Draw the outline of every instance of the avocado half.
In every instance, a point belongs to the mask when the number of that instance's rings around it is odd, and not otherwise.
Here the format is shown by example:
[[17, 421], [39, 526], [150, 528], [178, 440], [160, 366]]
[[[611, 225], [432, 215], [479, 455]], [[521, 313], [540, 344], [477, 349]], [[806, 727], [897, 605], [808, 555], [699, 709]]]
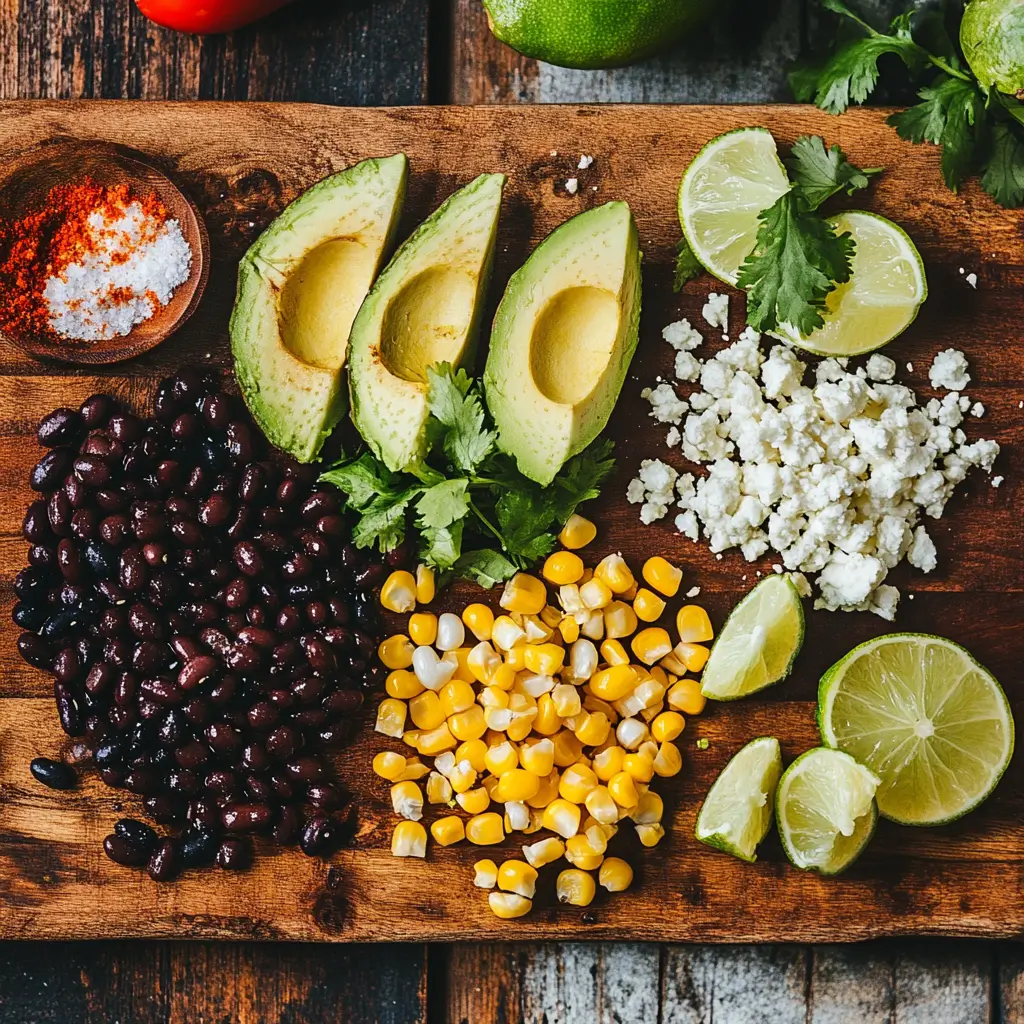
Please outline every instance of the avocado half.
[[319, 182], [287, 207], [251, 246], [240, 263], [236, 299], [230, 322], [231, 344], [239, 386], [252, 415], [270, 441], [305, 463], [313, 460], [347, 408], [343, 376], [352, 324], [394, 239], [406, 191], [408, 161], [402, 153], [388, 158], [366, 160]]
[[550, 234], [511, 278], [495, 318], [484, 376], [486, 402], [499, 431], [498, 446], [516, 460], [522, 474], [542, 485], [549, 485], [565, 462], [590, 444], [608, 423], [637, 345], [641, 302], [641, 258], [635, 221], [626, 202], [613, 202], [575, 216]]
[[365, 441], [390, 469], [397, 471], [414, 468], [426, 454], [427, 368], [444, 361], [455, 367], [472, 356], [482, 308], [482, 299], [490, 276], [505, 175], [484, 174], [451, 196], [429, 217], [401, 247], [380, 276], [357, 314], [350, 338], [350, 388], [353, 420]]

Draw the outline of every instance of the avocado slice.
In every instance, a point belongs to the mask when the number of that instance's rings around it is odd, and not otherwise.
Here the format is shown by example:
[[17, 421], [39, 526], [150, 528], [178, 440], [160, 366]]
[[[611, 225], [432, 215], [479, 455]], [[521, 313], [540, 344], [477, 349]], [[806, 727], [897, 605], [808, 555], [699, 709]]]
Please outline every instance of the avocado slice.
[[408, 163], [405, 154], [366, 160], [319, 182], [288, 206], [258, 238], [240, 262], [236, 299], [229, 326], [238, 385], [253, 416], [270, 441], [305, 463], [313, 460], [347, 408], [342, 372], [347, 357], [351, 325], [392, 243], [405, 197]]
[[612, 412], [637, 345], [641, 302], [641, 261], [636, 224], [626, 202], [613, 202], [582, 213], [560, 226], [540, 244], [523, 267], [512, 276], [495, 317], [484, 378], [487, 405], [499, 431], [498, 446], [515, 459], [522, 474], [542, 485], [549, 484], [567, 460], [588, 446], [604, 428]]
[[350, 386], [353, 421], [372, 450], [393, 472], [414, 468], [426, 453], [425, 426], [428, 418], [426, 368], [445, 361], [455, 367], [472, 356], [486, 288], [490, 276], [505, 175], [484, 174], [448, 198], [404, 243], [378, 279], [356, 317], [350, 340]]

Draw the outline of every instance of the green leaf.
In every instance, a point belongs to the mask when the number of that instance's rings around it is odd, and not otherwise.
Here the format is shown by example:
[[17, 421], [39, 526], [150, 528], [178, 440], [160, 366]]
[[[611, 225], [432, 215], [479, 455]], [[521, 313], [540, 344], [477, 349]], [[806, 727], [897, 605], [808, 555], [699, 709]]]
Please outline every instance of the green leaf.
[[773, 206], [759, 214], [760, 223], [754, 250], [740, 268], [738, 286], [748, 291], [748, 322], [757, 330], [763, 332], [773, 330], [781, 323], [789, 323], [806, 336], [824, 323], [821, 313], [826, 297], [837, 284], [849, 280], [854, 243], [849, 234], [838, 235], [824, 219], [806, 210], [799, 196], [791, 191], [780, 197]]
[[472, 474], [494, 446], [496, 433], [485, 428], [485, 417], [483, 405], [470, 379], [461, 367], [455, 374], [447, 362], [427, 369], [428, 387], [427, 402], [431, 415], [448, 430], [443, 432], [443, 447], [453, 465], [463, 473]]
[[849, 195], [869, 185], [869, 175], [879, 173], [879, 169], [864, 171], [849, 162], [840, 146], [827, 147], [820, 136], [803, 136], [795, 142], [785, 163], [794, 186], [810, 210], [816, 209], [834, 194], [841, 191]]
[[690, 281], [700, 276], [705, 269], [693, 253], [687, 240], [684, 236], [676, 245], [676, 258], [673, 285], [673, 290], [678, 293]]
[[992, 152], [981, 180], [982, 187], [1001, 205], [1008, 208], [1018, 208], [1024, 206], [1024, 132], [1016, 131], [1011, 125], [997, 124], [993, 130]]
[[382, 553], [386, 553], [399, 545], [404, 540], [406, 524], [406, 512], [410, 503], [422, 490], [418, 487], [412, 487], [396, 494], [387, 494], [378, 496], [364, 509], [361, 517], [354, 527], [352, 535], [353, 543], [359, 548], [366, 548], [376, 545]]
[[337, 487], [345, 493], [348, 506], [354, 509], [361, 510], [380, 494], [393, 493], [399, 486], [399, 477], [391, 471], [371, 453], [367, 452], [352, 462], [336, 466], [321, 475], [319, 479]]
[[[532, 560], [550, 551], [555, 538], [548, 532], [556, 519], [551, 502], [543, 490], [534, 486], [524, 486], [520, 489], [503, 493], [496, 503], [495, 509], [504, 547], [509, 556]], [[538, 542], [546, 534], [551, 543], [545, 548], [547, 541]]]
[[464, 525], [464, 521], [460, 520], [448, 527], [438, 528], [427, 528], [422, 531], [423, 543], [420, 550], [421, 557], [427, 564], [442, 570], [452, 569], [460, 559]]
[[499, 551], [490, 548], [465, 552], [455, 564], [454, 568], [457, 575], [474, 581], [483, 588], [488, 589], [511, 578], [518, 571], [518, 567]]
[[605, 439], [598, 439], [582, 452], [570, 459], [549, 487], [549, 497], [555, 522], [559, 525], [564, 524], [580, 504], [599, 496], [601, 485], [615, 468], [615, 462], [612, 456], [614, 443]]
[[421, 528], [444, 529], [467, 515], [469, 511], [468, 481], [465, 477], [446, 480], [424, 490], [416, 506], [418, 514], [417, 525]]

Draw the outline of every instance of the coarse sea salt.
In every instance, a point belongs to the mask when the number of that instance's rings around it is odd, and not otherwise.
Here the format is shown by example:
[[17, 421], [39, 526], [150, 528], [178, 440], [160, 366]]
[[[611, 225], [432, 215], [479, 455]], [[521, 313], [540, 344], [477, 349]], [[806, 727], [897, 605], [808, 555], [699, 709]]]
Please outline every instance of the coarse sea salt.
[[69, 264], [60, 276], [50, 276], [42, 292], [49, 306], [51, 326], [56, 333], [68, 339], [93, 341], [125, 336], [138, 324], [148, 320], [171, 299], [175, 290], [187, 280], [191, 271], [192, 253], [177, 220], [159, 221], [146, 213], [139, 202], [126, 205], [122, 217], [108, 222], [99, 211], [88, 218], [96, 249], [77, 262]]

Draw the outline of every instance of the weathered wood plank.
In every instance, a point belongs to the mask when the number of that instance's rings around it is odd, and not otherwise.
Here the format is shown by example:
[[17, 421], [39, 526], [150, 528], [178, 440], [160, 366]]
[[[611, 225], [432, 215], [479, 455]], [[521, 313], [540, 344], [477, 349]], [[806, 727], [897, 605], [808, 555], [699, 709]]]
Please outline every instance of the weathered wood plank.
[[1024, 1024], [1024, 948], [1019, 944], [999, 944], [996, 953], [996, 962], [998, 970], [995, 980], [998, 991], [998, 1001], [999, 1015], [996, 1019], [1002, 1024]]
[[523, 944], [497, 943], [460, 944], [447, 948], [431, 967], [432, 994], [437, 992], [437, 999], [431, 1001], [437, 1012], [432, 1016], [433, 1024], [516, 1024], [521, 1020], [521, 986], [528, 959], [528, 947]]

